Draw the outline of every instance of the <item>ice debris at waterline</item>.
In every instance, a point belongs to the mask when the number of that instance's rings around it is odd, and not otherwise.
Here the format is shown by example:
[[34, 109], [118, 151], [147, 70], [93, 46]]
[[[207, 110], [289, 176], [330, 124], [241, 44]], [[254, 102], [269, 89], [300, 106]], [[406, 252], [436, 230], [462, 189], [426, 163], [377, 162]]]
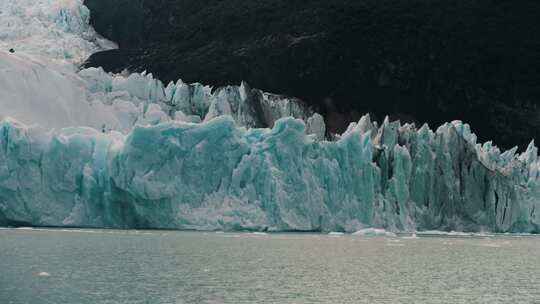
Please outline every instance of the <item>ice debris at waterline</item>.
[[304, 122], [290, 118], [279, 119], [272, 129], [249, 129], [237, 127], [231, 117], [222, 116], [200, 124], [171, 121], [151, 126], [136, 126], [126, 137], [117, 131], [107, 134], [88, 128], [76, 127], [46, 132], [36, 127], [28, 127], [7, 118], [0, 123], [0, 223], [12, 224], [59, 226], [220, 230], [243, 229], [278, 231], [285, 230], [356, 231], [369, 227], [385, 228], [391, 231], [430, 230], [540, 232], [540, 162], [537, 149], [533, 144], [521, 155], [515, 155], [515, 149], [502, 153], [489, 143], [479, 145], [467, 125], [460, 122], [447, 123], [433, 132], [426, 125], [417, 130], [413, 125], [384, 122], [380, 128], [366, 116], [353, 125], [335, 142], [318, 141], [306, 135]]

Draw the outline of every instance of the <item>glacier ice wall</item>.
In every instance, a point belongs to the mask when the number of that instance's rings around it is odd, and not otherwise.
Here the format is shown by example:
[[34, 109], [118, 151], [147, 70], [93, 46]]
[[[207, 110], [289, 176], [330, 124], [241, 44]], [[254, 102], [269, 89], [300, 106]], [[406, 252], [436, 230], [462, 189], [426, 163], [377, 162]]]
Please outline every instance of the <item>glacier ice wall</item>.
[[386, 121], [379, 127], [365, 116], [334, 142], [317, 141], [314, 135], [307, 136], [305, 122], [291, 118], [279, 119], [271, 129], [237, 127], [231, 116], [221, 116], [199, 124], [170, 121], [151, 126], [136, 126], [127, 136], [115, 131], [106, 134], [93, 129], [77, 127], [46, 132], [36, 127], [28, 127], [7, 118], [0, 123], [0, 221], [4, 224], [130, 228], [221, 229], [354, 231], [366, 227], [379, 227], [402, 231], [441, 229], [442, 230], [540, 232], [540, 162], [537, 149], [533, 143], [522, 155], [513, 150], [502, 153], [490, 143], [480, 145], [466, 124], [458, 122], [448, 123], [433, 131], [426, 126], [419, 128]]
[[110, 75], [99, 69], [78, 70], [76, 66], [94, 51], [116, 47], [98, 35], [88, 24], [89, 12], [80, 0], [0, 0], [0, 225], [33, 225], [132, 228], [293, 230], [354, 231], [368, 226], [403, 231], [439, 229], [443, 230], [540, 232], [540, 160], [533, 142], [522, 155], [514, 149], [503, 153], [490, 143], [478, 144], [468, 125], [458, 122], [448, 123], [433, 131], [426, 126], [419, 128], [386, 120], [380, 127], [365, 116], [334, 142], [325, 142], [324, 118], [295, 99], [261, 92], [245, 84], [214, 89], [200, 84], [171, 83], [166, 86], [150, 74]]

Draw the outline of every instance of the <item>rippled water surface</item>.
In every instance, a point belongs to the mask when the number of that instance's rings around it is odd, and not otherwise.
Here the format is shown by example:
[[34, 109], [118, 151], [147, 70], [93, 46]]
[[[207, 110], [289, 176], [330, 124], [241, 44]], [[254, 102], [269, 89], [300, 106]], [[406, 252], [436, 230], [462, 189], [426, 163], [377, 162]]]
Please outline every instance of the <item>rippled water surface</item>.
[[401, 237], [380, 237], [374, 238], [346, 235], [296, 234], [205, 233], [160, 231], [46, 230], [2, 229], [0, 233], [0, 303], [255, 303], [540, 303], [540, 238], [531, 236], [502, 236], [458, 237], [438, 236], [413, 238]]

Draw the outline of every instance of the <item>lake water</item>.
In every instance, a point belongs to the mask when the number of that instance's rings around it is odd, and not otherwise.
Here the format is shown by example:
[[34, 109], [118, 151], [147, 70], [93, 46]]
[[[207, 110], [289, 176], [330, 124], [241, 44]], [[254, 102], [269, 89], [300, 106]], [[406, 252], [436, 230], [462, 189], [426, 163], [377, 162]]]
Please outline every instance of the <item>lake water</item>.
[[498, 236], [458, 237], [438, 236], [413, 238], [401, 237], [364, 237], [347, 235], [299, 234], [206, 233], [192, 232], [155, 231], [0, 229], [0, 304], [40, 303], [252, 303], [540, 303], [540, 238], [533, 236]]

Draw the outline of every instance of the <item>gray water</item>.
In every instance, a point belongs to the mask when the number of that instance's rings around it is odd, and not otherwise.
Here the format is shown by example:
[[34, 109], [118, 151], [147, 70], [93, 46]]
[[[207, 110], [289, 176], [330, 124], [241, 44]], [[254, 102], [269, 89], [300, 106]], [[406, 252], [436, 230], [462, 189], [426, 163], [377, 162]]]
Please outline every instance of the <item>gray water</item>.
[[67, 230], [39, 230], [1, 229], [0, 234], [0, 304], [18, 303], [216, 303], [540, 303], [540, 238], [529, 236], [493, 236], [453, 238], [436, 236], [415, 238], [387, 237], [334, 236], [318, 234], [282, 234], [260, 235], [245, 233], [208, 233], [157, 231]]

